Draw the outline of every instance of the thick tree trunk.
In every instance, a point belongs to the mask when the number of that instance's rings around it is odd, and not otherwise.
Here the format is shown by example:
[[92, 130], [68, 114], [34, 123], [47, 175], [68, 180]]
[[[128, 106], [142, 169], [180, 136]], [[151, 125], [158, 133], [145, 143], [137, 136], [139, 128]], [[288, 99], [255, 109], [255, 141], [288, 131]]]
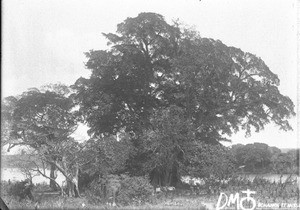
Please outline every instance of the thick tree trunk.
[[166, 186], [176, 186], [178, 180], [177, 175], [177, 170], [176, 166], [173, 166], [171, 170], [165, 169], [165, 171], [163, 175], [163, 179], [164, 181], [163, 185]]
[[67, 180], [67, 193], [69, 197], [80, 197], [80, 195], [78, 185], [78, 169], [76, 169], [76, 172], [73, 178], [72, 177], [68, 177]]
[[169, 172], [166, 168], [164, 175], [164, 186], [169, 186], [169, 183], [170, 171]]
[[178, 181], [177, 172], [177, 168], [175, 167], [171, 170], [164, 169], [163, 171], [154, 169], [150, 175], [151, 179], [151, 183], [154, 187], [169, 186], [176, 186], [176, 185]]
[[[50, 178], [55, 179], [57, 178], [57, 170], [54, 164], [51, 164], [50, 167]], [[50, 180], [50, 188], [54, 191], [55, 191], [59, 190], [59, 187], [58, 187], [56, 182], [54, 180]]]
[[67, 189], [66, 187], [67, 195], [70, 197], [80, 197], [78, 188], [78, 184], [76, 182], [72, 181], [69, 181], [68, 179], [67, 184]]
[[[56, 162], [50, 161], [47, 163], [53, 164], [57, 170], [58, 170], [65, 176], [66, 180], [66, 185], [65, 189], [68, 196], [73, 197], [80, 197], [79, 189], [78, 184], [79, 171], [79, 167], [77, 163], [75, 166], [72, 171], [72, 169], [68, 170], [66, 159], [66, 157], [63, 157], [61, 163], [62, 161], [62, 165], [60, 165]], [[63, 185], [60, 189], [62, 190], [62, 194], [65, 194], [61, 188], [63, 188]], [[74, 168], [75, 170], [75, 172], [74, 173]], [[71, 170], [71, 174], [70, 172]]]

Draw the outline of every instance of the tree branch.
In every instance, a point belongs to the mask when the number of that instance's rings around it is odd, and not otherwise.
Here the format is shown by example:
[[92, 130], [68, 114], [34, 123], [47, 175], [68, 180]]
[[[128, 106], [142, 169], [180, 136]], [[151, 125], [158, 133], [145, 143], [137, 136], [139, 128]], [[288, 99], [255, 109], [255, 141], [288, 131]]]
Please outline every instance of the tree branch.
[[41, 171], [40, 172], [39, 166], [35, 163], [37, 162], [31, 161], [36, 165], [37, 169], [32, 169], [30, 170], [35, 171], [39, 173], [44, 177], [49, 179], [50, 180], [54, 181], [59, 187], [61, 190], [61, 186], [57, 183], [55, 179], [48, 176], [44, 173]]

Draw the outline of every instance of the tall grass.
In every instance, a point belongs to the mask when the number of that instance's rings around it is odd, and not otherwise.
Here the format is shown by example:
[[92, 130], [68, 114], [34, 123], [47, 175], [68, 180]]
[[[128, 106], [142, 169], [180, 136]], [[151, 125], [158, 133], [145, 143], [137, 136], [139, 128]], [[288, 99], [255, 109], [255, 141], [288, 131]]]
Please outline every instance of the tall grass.
[[[34, 188], [33, 193], [35, 200], [31, 201], [27, 199], [20, 201], [15, 197], [7, 194], [7, 190], [9, 186], [7, 182], [1, 182], [1, 196], [10, 209], [92, 209], [172, 209], [201, 209], [199, 210], [214, 209], [217, 201], [219, 194], [208, 195], [190, 190], [186, 189], [182, 190], [177, 188], [173, 197], [163, 194], [157, 195], [153, 201], [144, 203], [140, 205], [136, 203], [127, 205], [121, 205], [119, 202], [117, 207], [112, 207], [100, 202], [97, 203], [91, 202], [88, 194], [82, 194], [82, 197], [78, 198], [62, 197], [54, 193], [49, 193], [46, 185], [39, 185]], [[222, 186], [220, 190], [228, 195], [238, 193], [247, 189], [258, 192], [253, 196], [257, 202], [266, 203], [299, 203], [299, 186], [296, 179], [292, 176], [285, 179], [282, 179], [277, 182], [272, 182], [266, 179], [259, 177], [254, 178], [252, 181], [242, 177], [231, 179], [226, 186]]]

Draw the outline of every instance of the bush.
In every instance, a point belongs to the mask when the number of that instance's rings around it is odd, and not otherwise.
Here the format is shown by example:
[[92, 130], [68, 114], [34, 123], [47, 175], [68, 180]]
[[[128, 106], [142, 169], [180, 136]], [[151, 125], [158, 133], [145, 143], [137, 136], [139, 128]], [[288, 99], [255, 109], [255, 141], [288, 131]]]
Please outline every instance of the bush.
[[9, 186], [7, 190], [7, 194], [10, 196], [14, 196], [19, 198], [19, 200], [26, 199], [27, 197], [32, 200], [34, 200], [32, 193], [33, 185], [27, 180], [23, 181], [18, 181], [14, 183], [13, 183]]
[[101, 186], [96, 179], [89, 185], [89, 187], [85, 192], [86, 195], [88, 200], [91, 204], [95, 204], [104, 203], [105, 201], [103, 190], [102, 191]]
[[91, 174], [85, 172], [79, 171], [78, 182], [79, 191], [81, 192], [85, 192], [90, 186], [93, 181], [99, 177], [95, 174], [91, 175]]
[[10, 187], [10, 184], [6, 181], [1, 181], [1, 196], [7, 195]]
[[118, 191], [116, 195], [116, 202], [122, 205], [128, 205], [133, 204], [138, 205], [142, 204], [146, 202], [150, 202], [152, 199], [153, 188], [149, 181], [147, 177], [135, 177], [137, 176], [132, 177], [124, 174], [120, 176], [116, 175], [109, 175], [105, 178], [99, 179], [100, 180], [95, 180], [91, 183], [89, 188], [86, 192], [86, 195], [89, 201], [94, 204], [104, 203], [108, 201], [107, 199], [112, 196], [109, 191], [109, 189], [118, 188]]
[[52, 191], [52, 190], [48, 183], [44, 182], [40, 183], [35, 184], [35, 191]]
[[85, 192], [87, 196], [89, 201], [94, 204], [96, 204], [108, 202], [108, 198], [111, 197], [112, 197], [112, 192], [111, 192], [114, 187], [115, 190], [116, 188], [117, 194], [119, 190], [121, 185], [121, 180], [120, 176], [116, 175], [108, 175], [103, 178], [96, 179], [89, 185], [89, 189]]
[[126, 205], [131, 204], [142, 204], [146, 202], [151, 202], [153, 192], [153, 188], [149, 181], [150, 180], [146, 177], [136, 177], [138, 176], [131, 177], [127, 175], [121, 175], [121, 188], [119, 193], [117, 197], [118, 202], [119, 202]]

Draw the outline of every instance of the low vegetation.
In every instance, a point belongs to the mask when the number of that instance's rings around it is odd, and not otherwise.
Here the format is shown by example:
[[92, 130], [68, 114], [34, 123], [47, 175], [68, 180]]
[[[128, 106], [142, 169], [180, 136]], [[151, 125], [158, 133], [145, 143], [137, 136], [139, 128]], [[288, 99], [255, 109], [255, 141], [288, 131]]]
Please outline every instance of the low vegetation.
[[25, 196], [19, 192], [24, 192], [22, 182], [10, 183], [2, 182], [2, 189], [1, 196], [10, 209], [44, 208], [51, 209], [73, 209], [77, 208], [90, 209], [107, 209], [111, 208], [128, 209], [203, 209], [201, 210], [211, 209], [217, 202], [219, 193], [222, 192], [228, 195], [237, 193], [249, 189], [257, 193], [252, 196], [257, 202], [264, 203], [299, 203], [299, 185], [296, 178], [289, 176], [287, 179], [276, 182], [272, 182], [263, 178], [257, 177], [251, 181], [247, 179], [239, 177], [233, 177], [227, 182], [222, 185], [216, 192], [207, 193], [207, 186], [197, 187], [182, 183], [174, 191], [170, 192], [162, 190], [154, 193], [153, 188], [150, 184], [148, 179], [144, 177], [131, 177], [127, 175], [118, 176], [112, 175], [108, 177], [111, 184], [116, 186], [120, 183], [120, 187], [117, 192], [116, 199], [117, 206], [113, 208], [111, 200], [107, 199], [113, 195], [111, 194], [105, 195], [105, 193], [110, 193], [100, 180], [96, 182], [92, 182], [90, 188], [85, 190], [80, 198], [72, 198], [64, 196], [60, 196], [58, 192], [51, 192], [49, 186], [40, 184], [33, 186], [32, 191], [33, 199], [29, 196]]

